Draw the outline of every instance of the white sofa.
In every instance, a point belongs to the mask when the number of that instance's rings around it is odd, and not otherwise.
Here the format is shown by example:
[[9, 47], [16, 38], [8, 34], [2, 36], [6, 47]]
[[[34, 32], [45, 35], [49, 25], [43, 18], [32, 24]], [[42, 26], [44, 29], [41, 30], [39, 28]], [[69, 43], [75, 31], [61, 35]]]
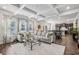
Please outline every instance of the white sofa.
[[52, 43], [54, 41], [53, 38], [53, 33], [52, 35], [48, 37], [49, 34], [47, 33], [43, 36], [42, 34], [42, 40], [41, 41], [49, 43]]

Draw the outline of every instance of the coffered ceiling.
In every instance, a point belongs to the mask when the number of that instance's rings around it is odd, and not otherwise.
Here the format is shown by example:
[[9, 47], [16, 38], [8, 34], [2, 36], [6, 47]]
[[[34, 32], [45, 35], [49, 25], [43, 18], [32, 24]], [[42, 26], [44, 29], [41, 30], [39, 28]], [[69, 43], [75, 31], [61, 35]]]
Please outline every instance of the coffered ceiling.
[[56, 19], [60, 18], [67, 19], [75, 18], [77, 15], [79, 11], [79, 4], [0, 4], [0, 9], [2, 12], [6, 12], [10, 14], [11, 16], [16, 15], [23, 15], [29, 17], [29, 18], [32, 17], [36, 18], [40, 20], [41, 19], [47, 19], [51, 18], [52, 19]]

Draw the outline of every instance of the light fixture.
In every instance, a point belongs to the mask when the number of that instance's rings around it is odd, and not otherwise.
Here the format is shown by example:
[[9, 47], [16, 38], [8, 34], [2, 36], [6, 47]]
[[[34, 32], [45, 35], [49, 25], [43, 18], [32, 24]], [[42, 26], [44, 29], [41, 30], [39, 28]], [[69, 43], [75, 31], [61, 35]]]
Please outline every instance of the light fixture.
[[68, 10], [71, 8], [68, 6], [65, 8]]
[[1, 8], [6, 9], [6, 7], [4, 6]]
[[68, 10], [71, 8], [68, 6], [65, 8]]

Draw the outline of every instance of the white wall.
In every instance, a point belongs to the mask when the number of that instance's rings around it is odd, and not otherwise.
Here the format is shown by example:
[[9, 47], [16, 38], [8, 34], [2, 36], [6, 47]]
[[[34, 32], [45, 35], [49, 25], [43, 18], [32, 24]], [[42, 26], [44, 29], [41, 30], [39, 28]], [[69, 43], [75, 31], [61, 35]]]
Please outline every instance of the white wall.
[[48, 20], [45, 21], [41, 20], [43, 21], [39, 21], [38, 24], [42, 25], [40, 26], [45, 26], [45, 25], [49, 27], [48, 31], [49, 30], [55, 30], [55, 25], [59, 22], [55, 21], [46, 21]]
[[51, 26], [50, 30], [55, 30], [55, 25], [61, 23], [61, 21], [57, 20], [59, 21], [55, 20], [50, 20], [46, 22], [51, 24]]
[[5, 16], [1, 13], [0, 14], [0, 44], [4, 43], [3, 42], [3, 36], [6, 35], [6, 23], [7, 17]]

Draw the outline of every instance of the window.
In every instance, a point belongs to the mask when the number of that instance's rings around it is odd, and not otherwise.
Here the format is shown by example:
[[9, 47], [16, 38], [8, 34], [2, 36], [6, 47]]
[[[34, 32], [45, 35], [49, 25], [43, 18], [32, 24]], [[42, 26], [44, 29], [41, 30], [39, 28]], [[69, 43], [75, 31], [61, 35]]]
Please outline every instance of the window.
[[13, 35], [16, 35], [17, 33], [17, 22], [16, 18], [12, 18], [8, 20], [8, 24], [7, 29], [8, 27], [7, 31], [8, 29], [7, 34], [11, 36]]
[[19, 23], [19, 32], [26, 32], [27, 30], [27, 21], [25, 20], [20, 20]]
[[34, 22], [33, 21], [29, 21], [28, 26], [28, 30], [29, 32], [33, 32], [34, 30]]

